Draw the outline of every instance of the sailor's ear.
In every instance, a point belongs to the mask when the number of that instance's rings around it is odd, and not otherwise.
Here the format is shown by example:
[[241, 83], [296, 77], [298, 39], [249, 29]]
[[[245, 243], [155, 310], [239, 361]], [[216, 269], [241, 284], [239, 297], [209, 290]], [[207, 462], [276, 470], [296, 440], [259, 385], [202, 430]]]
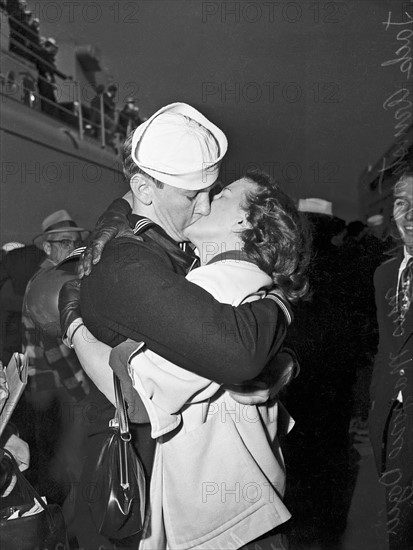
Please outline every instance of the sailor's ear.
[[136, 174], [131, 178], [130, 183], [131, 191], [138, 201], [139, 201], [143, 204], [148, 206], [152, 203], [153, 183], [150, 179], [146, 177], [142, 174]]

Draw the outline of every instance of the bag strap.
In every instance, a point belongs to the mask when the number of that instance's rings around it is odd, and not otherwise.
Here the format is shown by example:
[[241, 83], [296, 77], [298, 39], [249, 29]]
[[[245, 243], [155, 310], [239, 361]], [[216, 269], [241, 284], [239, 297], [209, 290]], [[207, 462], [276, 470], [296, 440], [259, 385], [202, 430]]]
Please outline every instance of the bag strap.
[[117, 375], [113, 372], [116, 407], [117, 419], [121, 438], [125, 441], [130, 441], [131, 437], [129, 430], [129, 426], [127, 414], [125, 401], [122, 390], [120, 381]]
[[119, 473], [120, 477], [119, 479], [121, 487], [125, 490], [130, 488], [130, 476], [128, 458], [128, 448], [131, 437], [129, 430], [129, 426], [125, 402], [121, 386], [120, 380], [114, 372], [114, 383], [117, 417], [119, 429], [119, 433], [122, 443], [119, 448]]

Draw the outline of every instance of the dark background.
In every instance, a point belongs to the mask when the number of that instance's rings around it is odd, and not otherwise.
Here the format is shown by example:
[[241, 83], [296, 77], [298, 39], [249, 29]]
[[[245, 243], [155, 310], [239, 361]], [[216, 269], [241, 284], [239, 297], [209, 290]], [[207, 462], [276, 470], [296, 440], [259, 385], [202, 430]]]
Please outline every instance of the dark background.
[[31, 0], [28, 5], [41, 20], [41, 34], [55, 37], [60, 43], [73, 40], [79, 44], [93, 44], [100, 47], [107, 73], [100, 78], [106, 84], [113, 81], [119, 84], [119, 107], [128, 95], [134, 95], [144, 115], [149, 116], [162, 105], [176, 101], [184, 101], [196, 106], [227, 133], [230, 144], [229, 154], [223, 169], [223, 179], [229, 181], [253, 162], [273, 174], [294, 197], [320, 197], [333, 201], [334, 213], [350, 221], [358, 217], [357, 183], [361, 171], [370, 164], [374, 164], [395, 139], [395, 108], [384, 109], [383, 103], [406, 82], [406, 73], [401, 72], [401, 63], [382, 65], [407, 53], [394, 53], [404, 44], [396, 38], [401, 29], [413, 29], [412, 25], [384, 27], [390, 11], [394, 22], [408, 21], [403, 10], [412, 8], [411, 2], [395, 0], [297, 1], [267, 1], [209, 2], [197, 0], [161, 0], [73, 2], [66, 0], [47, 1]]

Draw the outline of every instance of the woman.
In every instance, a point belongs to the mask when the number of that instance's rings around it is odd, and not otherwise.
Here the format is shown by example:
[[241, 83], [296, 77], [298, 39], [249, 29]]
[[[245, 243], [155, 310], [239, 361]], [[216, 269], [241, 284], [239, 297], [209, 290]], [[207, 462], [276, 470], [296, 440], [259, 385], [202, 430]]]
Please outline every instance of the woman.
[[[161, 548], [222, 547], [238, 548], [287, 520], [291, 516], [281, 500], [285, 484], [282, 456], [276, 436], [278, 405], [276, 401], [254, 406], [242, 387], [221, 388], [219, 384], [182, 370], [146, 349], [135, 357], [128, 366], [130, 376], [146, 407], [152, 424], [152, 436], [159, 442], [151, 482], [151, 516], [141, 544], [141, 548]], [[264, 173], [248, 172], [245, 177], [224, 188], [212, 201], [210, 215], [202, 218], [188, 228], [188, 236], [199, 251], [202, 266], [187, 275], [188, 280], [206, 289], [218, 300], [235, 305], [262, 296], [275, 285], [283, 295], [293, 302], [303, 297], [307, 291], [305, 272], [308, 262], [308, 244], [301, 220], [292, 200]], [[87, 344], [93, 340], [78, 319], [69, 328], [68, 335], [85, 369], [105, 395], [113, 402], [113, 387], [111, 371], [106, 369], [102, 377], [102, 361], [107, 363], [111, 348], [99, 343]], [[290, 365], [280, 375], [280, 387], [292, 376]], [[208, 338], [208, 330], [216, 330], [220, 327], [203, 327]], [[286, 309], [286, 317], [291, 320], [291, 313]]]

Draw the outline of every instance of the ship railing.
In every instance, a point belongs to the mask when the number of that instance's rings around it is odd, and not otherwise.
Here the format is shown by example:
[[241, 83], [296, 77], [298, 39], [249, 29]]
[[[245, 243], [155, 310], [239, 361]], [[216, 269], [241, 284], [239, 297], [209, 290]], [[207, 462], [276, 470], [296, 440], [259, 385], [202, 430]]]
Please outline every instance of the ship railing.
[[[0, 93], [24, 104], [31, 108], [50, 116], [78, 129], [79, 139], [83, 140], [85, 135], [99, 141], [102, 148], [108, 147], [117, 148], [115, 122], [105, 115], [104, 111], [103, 96], [100, 97], [100, 107], [99, 111], [87, 107], [81, 101], [80, 83], [65, 77], [63, 80], [70, 84], [73, 100], [63, 104], [45, 96], [39, 92], [39, 84], [47, 89], [58, 89], [57, 84], [38, 74], [35, 65], [29, 63], [25, 60], [20, 60], [19, 56], [10, 52], [2, 51], [2, 55], [11, 60], [13, 64], [23, 67], [24, 71], [18, 71], [22, 81], [16, 81], [15, 73], [12, 69], [6, 74], [0, 74]], [[36, 71], [35, 77], [29, 70]]]
[[[83, 140], [85, 136], [91, 137], [95, 140], [99, 139], [101, 147], [112, 146], [112, 136], [105, 127], [105, 118], [102, 114], [98, 112], [99, 122], [90, 119], [90, 115], [84, 105], [77, 100], [70, 102], [70, 108], [54, 101], [42, 95], [33, 87], [28, 86], [28, 81], [19, 82], [13, 79], [8, 79], [0, 76], [0, 94], [8, 97], [20, 103], [22, 102], [29, 107], [66, 124], [72, 127], [77, 127], [79, 139]], [[77, 82], [72, 82], [77, 90], [76, 97], [80, 97], [79, 87]]]
[[15, 71], [10, 70], [5, 74], [0, 74], [0, 94], [8, 97], [55, 119], [59, 120], [72, 127], [77, 127], [80, 141], [86, 136], [100, 141], [101, 148], [117, 146], [114, 142], [115, 124], [104, 115], [103, 96], [101, 98], [99, 112], [89, 108], [80, 101], [81, 95], [79, 82], [72, 80], [70, 81], [73, 100], [63, 104], [42, 95], [38, 88], [39, 84], [50, 88], [58, 88], [57, 84], [37, 74], [35, 78], [27, 64], [22, 62], [14, 56], [2, 51], [3, 56], [11, 59], [13, 63], [18, 65], [25, 70], [17, 72], [21, 78], [16, 77]]
[[[29, 33], [33, 38], [29, 38], [32, 43], [37, 43], [37, 39], [39, 38], [40, 40], [40, 32], [38, 31], [36, 32], [31, 29], [30, 26], [24, 23], [14, 16], [8, 12], [6, 7], [6, 9], [4, 10], [9, 20], [16, 24], [24, 31], [23, 33], [18, 33], [25, 38], [28, 38], [28, 37], [24, 35], [24, 32]], [[14, 32], [16, 31], [13, 28]]]
[[[9, 42], [15, 50], [23, 52], [19, 54], [15, 52], [17, 56], [24, 54], [23, 57], [29, 61], [38, 62], [44, 67], [46, 67], [52, 72], [56, 74], [63, 79], [71, 79], [58, 70], [56, 66], [48, 61], [41, 55], [34, 50], [41, 51], [42, 45], [38, 42], [34, 41], [15, 29], [10, 29]], [[9, 14], [8, 19], [13, 21], [21, 27], [25, 27], [19, 20]], [[32, 47], [26, 46], [26, 42], [30, 42]], [[0, 31], [4, 36], [3, 28]], [[33, 34], [33, 31], [29, 31]], [[20, 38], [20, 40], [15, 38]]]

